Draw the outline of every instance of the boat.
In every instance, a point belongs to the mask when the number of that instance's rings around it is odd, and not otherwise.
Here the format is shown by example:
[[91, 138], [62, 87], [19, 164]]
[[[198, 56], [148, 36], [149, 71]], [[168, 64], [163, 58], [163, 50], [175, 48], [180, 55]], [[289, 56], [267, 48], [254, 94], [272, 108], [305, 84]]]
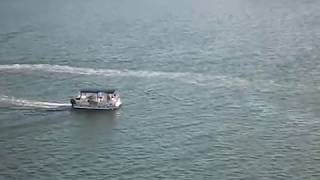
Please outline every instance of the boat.
[[77, 109], [82, 109], [103, 110], [114, 110], [119, 109], [122, 103], [121, 102], [120, 96], [118, 92], [114, 89], [83, 89], [79, 91], [79, 95], [69, 100], [72, 106], [72, 108]]

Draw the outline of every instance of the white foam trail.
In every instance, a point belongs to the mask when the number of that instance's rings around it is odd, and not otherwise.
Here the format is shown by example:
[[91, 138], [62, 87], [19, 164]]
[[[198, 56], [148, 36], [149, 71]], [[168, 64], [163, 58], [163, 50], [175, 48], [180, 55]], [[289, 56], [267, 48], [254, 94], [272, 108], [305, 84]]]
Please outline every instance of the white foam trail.
[[64, 73], [76, 74], [85, 75], [94, 75], [115, 76], [125, 76], [146, 77], [165, 76], [172, 77], [177, 77], [182, 76], [185, 74], [183, 73], [169, 73], [165, 72], [143, 71], [133, 71], [127, 70], [105, 69], [100, 69], [88, 68], [74, 67], [62, 65], [39, 64], [13, 64], [11, 65], [0, 65], [0, 71], [9, 71], [7, 70], [18, 71], [24, 70], [39, 71], [49, 72]]
[[3, 104], [11, 106], [22, 107], [37, 108], [54, 109], [63, 107], [67, 107], [71, 105], [69, 104], [61, 103], [45, 102], [28, 100], [15, 98], [16, 97], [11, 97], [3, 95], [1, 95], [0, 98], [0, 103]]
[[243, 79], [224, 76], [215, 76], [202, 74], [198, 73], [180, 72], [172, 72], [150, 71], [137, 71], [127, 70], [105, 69], [84, 68], [78, 67], [74, 67], [62, 65], [38, 64], [14, 64], [10, 65], [0, 65], [0, 71], [38, 71], [60, 73], [64, 73], [84, 75], [112, 76], [123, 77], [141, 77], [148, 78], [157, 77], [169, 79], [173, 79], [188, 83], [206, 86], [208, 85], [221, 86], [232, 86], [237, 85], [242, 86], [246, 86], [250, 83], [248, 81]]

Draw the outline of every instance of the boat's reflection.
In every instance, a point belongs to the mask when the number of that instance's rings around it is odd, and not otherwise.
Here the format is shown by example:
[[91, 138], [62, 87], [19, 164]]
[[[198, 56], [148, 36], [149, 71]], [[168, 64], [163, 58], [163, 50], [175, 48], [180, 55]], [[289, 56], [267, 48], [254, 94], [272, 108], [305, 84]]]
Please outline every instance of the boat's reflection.
[[116, 122], [120, 119], [120, 114], [119, 110], [112, 111], [94, 110], [78, 110], [72, 109], [71, 114], [76, 134], [75, 134], [78, 138], [97, 141], [100, 137], [107, 135], [111, 135], [112, 129], [116, 126]]

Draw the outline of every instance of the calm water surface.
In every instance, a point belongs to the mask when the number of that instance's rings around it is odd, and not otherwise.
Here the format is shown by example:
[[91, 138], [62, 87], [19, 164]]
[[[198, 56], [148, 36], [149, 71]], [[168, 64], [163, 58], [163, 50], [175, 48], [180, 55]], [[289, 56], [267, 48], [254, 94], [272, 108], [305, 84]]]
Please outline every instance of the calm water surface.
[[[316, 0], [202, 0], [198, 1], [186, 0], [163, 1], [149, 0], [105, 0], [79, 1], [1, 0], [0, 5], [0, 179], [286, 179], [320, 179], [320, 1]], [[99, 112], [71, 111], [68, 101], [82, 87], [114, 87], [120, 90], [124, 107], [114, 112]]]

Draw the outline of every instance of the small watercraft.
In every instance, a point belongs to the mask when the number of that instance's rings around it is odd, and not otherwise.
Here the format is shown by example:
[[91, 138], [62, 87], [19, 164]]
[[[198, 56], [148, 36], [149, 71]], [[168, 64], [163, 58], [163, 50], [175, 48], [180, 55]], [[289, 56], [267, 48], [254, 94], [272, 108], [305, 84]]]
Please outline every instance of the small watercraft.
[[72, 108], [77, 109], [84, 109], [103, 110], [115, 110], [121, 107], [121, 103], [122, 105], [119, 93], [114, 89], [83, 89], [79, 91], [79, 95], [71, 99], [70, 102], [72, 106]]

